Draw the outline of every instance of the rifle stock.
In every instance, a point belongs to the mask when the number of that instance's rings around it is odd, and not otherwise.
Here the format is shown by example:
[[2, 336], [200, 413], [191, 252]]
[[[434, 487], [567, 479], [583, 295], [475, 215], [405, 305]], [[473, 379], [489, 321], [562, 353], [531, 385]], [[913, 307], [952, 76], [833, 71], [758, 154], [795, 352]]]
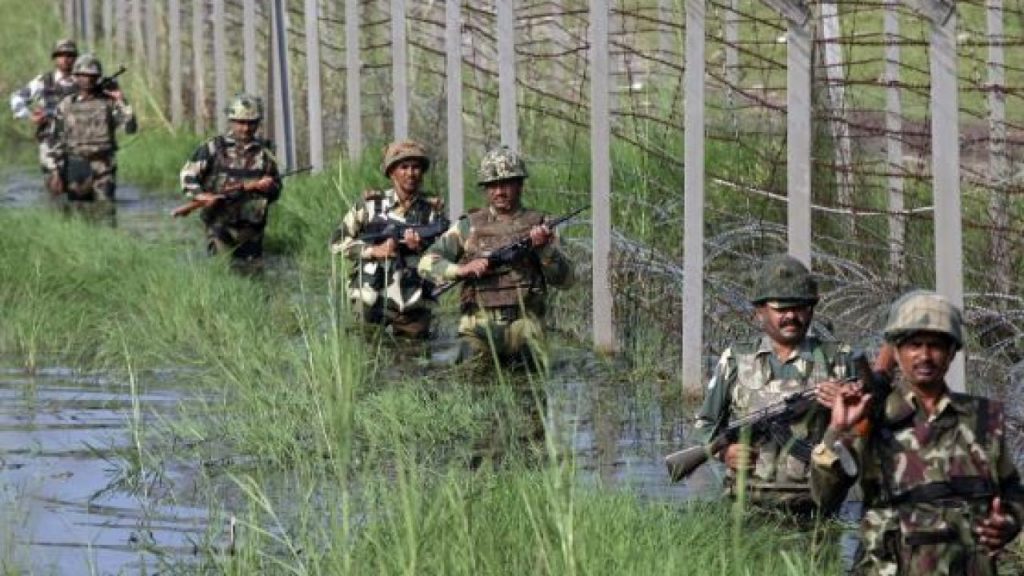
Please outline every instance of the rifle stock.
[[724, 433], [713, 439], [711, 443], [694, 446], [668, 455], [664, 459], [672, 482], [679, 482], [687, 477], [712, 457], [729, 445], [729, 440]]

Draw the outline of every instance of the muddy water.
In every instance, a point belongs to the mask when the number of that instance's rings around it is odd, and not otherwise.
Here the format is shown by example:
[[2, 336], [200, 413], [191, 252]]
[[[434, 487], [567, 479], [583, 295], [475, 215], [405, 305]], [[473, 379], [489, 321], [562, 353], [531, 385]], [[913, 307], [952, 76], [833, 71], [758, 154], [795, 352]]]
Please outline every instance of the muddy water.
[[[0, 531], [0, 569], [7, 561], [34, 574], [151, 573], [163, 566], [190, 562], [207, 529], [207, 509], [188, 503], [193, 470], [168, 465], [139, 476], [132, 455], [132, 426], [145, 425], [160, 415], [173, 415], [182, 399], [170, 378], [151, 379], [136, 400], [141, 407], [142, 423], [132, 422], [133, 402], [126, 384], [82, 377], [66, 369], [45, 369], [30, 377], [20, 370], [18, 359], [7, 359], [0, 367], [0, 519], [9, 529]], [[714, 494], [718, 479], [713, 466], [705, 466], [683, 487], [669, 485], [661, 457], [681, 444], [684, 413], [675, 401], [662, 403], [657, 398], [676, 396], [652, 391], [652, 385], [609, 381], [612, 372], [586, 352], [567, 348], [558, 351], [549, 397], [561, 444], [573, 447], [582, 484], [626, 490], [645, 498], [676, 500], [688, 495]], [[175, 201], [150, 198], [133, 186], [122, 184], [118, 190], [117, 228], [142, 239], [173, 238], [187, 250], [198, 250], [200, 232], [193, 222], [171, 220], [167, 215]], [[48, 205], [37, 173], [25, 170], [0, 174], [0, 209], [41, 207]], [[431, 343], [426, 364], [449, 364], [458, 349], [454, 334], [446, 333]], [[268, 267], [287, 268], [290, 263], [269, 259]], [[450, 317], [441, 325], [455, 325]]]
[[[0, 369], [0, 515], [13, 541], [1, 542], [0, 567], [7, 561], [36, 574], [152, 573], [164, 555], [179, 556], [193, 553], [193, 542], [201, 542], [206, 523], [206, 509], [164, 503], [168, 496], [164, 489], [156, 490], [156, 474], [132, 474], [131, 453], [132, 425], [144, 427], [158, 414], [172, 414], [181, 399], [171, 388], [147, 391], [137, 396], [142, 416], [137, 424], [131, 421], [132, 401], [126, 386], [78, 376], [68, 370], [50, 369], [30, 377], [18, 368]], [[187, 478], [174, 469], [160, 471], [159, 487], [173, 486]], [[142, 479], [141, 485], [125, 480]]]

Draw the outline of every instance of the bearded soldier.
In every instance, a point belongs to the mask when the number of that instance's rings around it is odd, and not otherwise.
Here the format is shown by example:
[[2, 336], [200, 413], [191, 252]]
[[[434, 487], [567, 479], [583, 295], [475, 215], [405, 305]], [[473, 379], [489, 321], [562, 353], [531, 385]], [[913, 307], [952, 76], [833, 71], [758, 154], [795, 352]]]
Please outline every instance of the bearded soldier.
[[[460, 359], [464, 360], [482, 356], [490, 360], [492, 349], [501, 362], [528, 362], [540, 369], [546, 368], [544, 324], [549, 287], [566, 288], [575, 281], [573, 265], [559, 248], [556, 233], [547, 227], [545, 214], [524, 207], [520, 201], [528, 171], [522, 157], [508, 148], [502, 147], [490, 151], [482, 158], [477, 180], [487, 196], [488, 207], [470, 212], [462, 218], [429, 249], [420, 263], [420, 271], [438, 282], [461, 280], [461, 317], [458, 330], [461, 341]], [[487, 257], [492, 251], [528, 237], [531, 247], [515, 261], [493, 268]]]
[[[393, 185], [386, 191], [369, 190], [344, 216], [331, 241], [332, 252], [343, 255], [351, 264], [348, 296], [363, 322], [371, 325], [390, 326], [395, 335], [410, 338], [427, 338], [430, 331], [434, 300], [430, 293], [433, 286], [422, 279], [417, 270], [420, 256], [437, 234], [447, 229], [449, 222], [443, 212], [443, 203], [440, 198], [426, 195], [422, 190], [423, 178], [430, 166], [430, 159], [423, 144], [410, 140], [400, 140], [385, 146], [382, 173]], [[368, 232], [389, 227], [402, 233], [370, 239]], [[427, 229], [437, 231], [432, 237], [426, 237]]]
[[53, 156], [55, 165], [51, 178], [50, 190], [58, 194], [64, 194], [66, 207], [112, 220], [115, 211], [116, 173], [116, 128], [121, 125], [128, 134], [136, 133], [137, 125], [133, 111], [116, 85], [99, 88], [103, 70], [100, 61], [92, 54], [83, 54], [76, 59], [72, 71], [77, 87], [76, 93], [63, 99], [57, 106], [55, 115]]
[[815, 510], [808, 483], [810, 450], [823, 436], [828, 420], [828, 408], [840, 386], [838, 380], [853, 374], [851, 351], [846, 344], [820, 338], [810, 332], [814, 309], [819, 299], [817, 283], [805, 265], [791, 256], [777, 255], [768, 259], [757, 275], [750, 300], [755, 309], [755, 318], [764, 333], [759, 339], [731, 346], [723, 352], [716, 366], [695, 424], [696, 433], [702, 443], [707, 443], [735, 418], [780, 401], [787, 396], [815, 387], [817, 402], [808, 406], [804, 413], [768, 437], [757, 437], [730, 444], [716, 456], [727, 466], [726, 491], [732, 497], [737, 496], [739, 475], [744, 475], [748, 500], [760, 509], [778, 510], [807, 519]]
[[200, 215], [206, 229], [207, 249], [210, 254], [229, 253], [232, 258], [232, 265], [244, 271], [258, 272], [262, 263], [264, 231], [267, 223], [269, 206], [280, 198], [282, 187], [281, 177], [269, 142], [257, 136], [263, 112], [261, 99], [247, 94], [237, 94], [226, 109], [230, 132], [212, 138], [198, 147], [180, 172], [180, 181], [184, 194], [203, 208]]
[[812, 486], [815, 499], [823, 507], [833, 507], [855, 483], [861, 488], [868, 509], [860, 525], [864, 549], [855, 567], [856, 574], [917, 576], [934, 575], [980, 576], [996, 574], [996, 555], [1019, 533], [1024, 513], [1024, 492], [1005, 439], [1005, 415], [1001, 404], [982, 397], [950, 392], [944, 378], [958, 350], [963, 346], [961, 312], [940, 295], [929, 291], [911, 291], [891, 306], [884, 331], [886, 342], [893, 347], [901, 378], [893, 385], [885, 382], [868, 390], [858, 386], [843, 386], [833, 404], [827, 433], [813, 452]]
[[15, 119], [30, 119], [36, 127], [36, 136], [39, 146], [39, 161], [44, 179], [44, 185], [50, 186], [52, 173], [56, 170], [52, 152], [54, 131], [52, 122], [57, 105], [62, 99], [77, 92], [77, 86], [72, 75], [73, 66], [79, 50], [72, 39], [62, 39], [55, 44], [51, 52], [55, 68], [38, 76], [11, 95], [10, 104]]

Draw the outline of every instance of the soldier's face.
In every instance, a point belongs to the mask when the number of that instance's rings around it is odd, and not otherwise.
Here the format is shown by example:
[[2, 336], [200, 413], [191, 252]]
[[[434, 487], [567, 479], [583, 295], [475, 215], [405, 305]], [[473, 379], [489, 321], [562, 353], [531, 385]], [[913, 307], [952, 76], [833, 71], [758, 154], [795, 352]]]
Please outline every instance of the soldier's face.
[[79, 91], [83, 93], [88, 93], [93, 91], [98, 82], [98, 77], [86, 74], [78, 74], [73, 76]]
[[54, 57], [54, 61], [56, 68], [64, 74], [68, 74], [71, 72], [76, 56], [69, 54], [59, 54]]
[[777, 308], [767, 305], [756, 306], [756, 315], [762, 329], [771, 339], [777, 343], [789, 346], [794, 346], [798, 344], [804, 339], [813, 317], [813, 305], [799, 305], [781, 308]]
[[509, 213], [518, 209], [523, 186], [523, 181], [519, 179], [501, 181], [487, 184], [485, 188], [490, 206], [498, 213]]
[[422, 184], [424, 172], [422, 162], [415, 159], [404, 160], [393, 166], [390, 171], [389, 176], [394, 189], [402, 200], [417, 193]]
[[955, 355], [956, 349], [954, 343], [947, 337], [941, 334], [925, 332], [920, 332], [912, 335], [897, 345], [897, 359], [901, 372], [908, 383], [916, 387], [925, 388], [932, 388], [942, 385], [946, 373]]
[[258, 121], [231, 120], [230, 123], [232, 135], [236, 140], [242, 143], [246, 143], [252, 141], [258, 128]]

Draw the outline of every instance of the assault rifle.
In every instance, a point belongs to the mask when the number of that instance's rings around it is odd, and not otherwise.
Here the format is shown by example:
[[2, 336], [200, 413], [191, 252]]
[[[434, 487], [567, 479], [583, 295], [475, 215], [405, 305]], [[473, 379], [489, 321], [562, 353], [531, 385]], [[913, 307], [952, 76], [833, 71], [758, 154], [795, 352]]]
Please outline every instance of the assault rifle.
[[[742, 430], [750, 428], [752, 438], [771, 436], [782, 446], [789, 446], [790, 451], [799, 458], [809, 460], [811, 447], [794, 440], [788, 430], [789, 423], [804, 414], [815, 401], [815, 387], [792, 394], [779, 401], [752, 412], [732, 422], [706, 445], [699, 445], [669, 454], [664, 459], [672, 482], [677, 482], [686, 478], [707, 461], [730, 445], [738, 441]], [[866, 387], [874, 386], [871, 368], [863, 355], [858, 354], [854, 359], [857, 374], [842, 381], [846, 383], [859, 381]], [[855, 463], [843, 461], [843, 467], [856, 466]], [[844, 450], [841, 455], [849, 457], [849, 452]]]
[[103, 77], [96, 83], [95, 90], [98, 92], [104, 92], [108, 90], [114, 90], [118, 88], [116, 80], [121, 75], [126, 72], [126, 68], [122, 65], [111, 75]]
[[[484, 255], [488, 262], [488, 270], [496, 270], [502, 266], [514, 264], [532, 251], [532, 240], [528, 234], [522, 238], [516, 241], [498, 248]], [[545, 222], [545, 226], [552, 230], [588, 209], [588, 204], [575, 210], [566, 215]], [[460, 278], [445, 283], [435, 288], [432, 293], [432, 297], [436, 299], [460, 283], [467, 278]]]
[[397, 221], [387, 218], [383, 218], [369, 221], [359, 239], [368, 244], [378, 244], [392, 238], [399, 242], [403, 240], [406, 230], [412, 229], [420, 236], [422, 246], [428, 246], [448, 229], [450, 223], [444, 218], [438, 218], [426, 225], [415, 225]]
[[[240, 200], [245, 193], [242, 190], [242, 182], [236, 181], [226, 183], [221, 189], [216, 192], [217, 197], [211, 205], [224, 201], [231, 202]], [[207, 202], [198, 199], [194, 199], [173, 209], [170, 213], [172, 217], [183, 217], [187, 216], [196, 210], [208, 206]], [[313, 166], [306, 166], [289, 171], [281, 175], [282, 179], [293, 175], [311, 170]]]

